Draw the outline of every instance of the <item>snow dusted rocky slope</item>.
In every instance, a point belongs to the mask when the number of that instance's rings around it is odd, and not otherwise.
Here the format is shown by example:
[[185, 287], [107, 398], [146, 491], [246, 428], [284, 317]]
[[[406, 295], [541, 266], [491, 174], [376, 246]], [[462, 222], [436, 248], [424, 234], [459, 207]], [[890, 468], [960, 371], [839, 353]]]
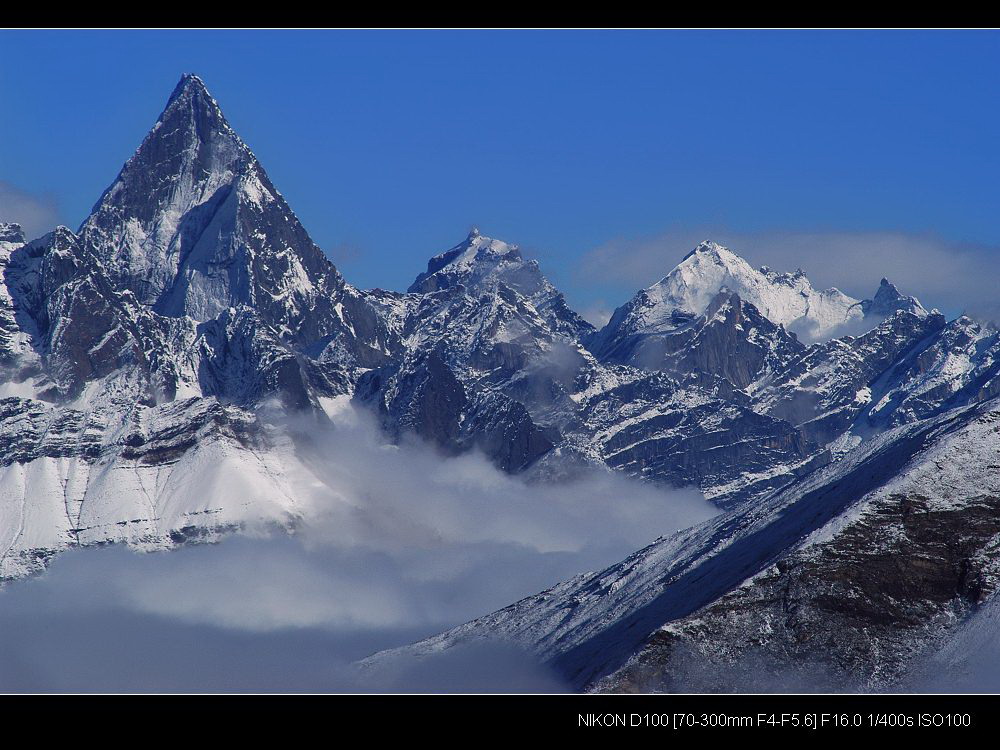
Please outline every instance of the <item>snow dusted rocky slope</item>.
[[660, 540], [604, 571], [584, 574], [492, 614], [402, 650], [375, 655], [363, 664], [371, 671], [401, 655], [419, 659], [480, 638], [507, 639], [533, 650], [575, 688], [615, 691], [801, 689], [885, 689], [904, 676], [913, 658], [932, 650], [994, 594], [1000, 581], [1000, 485], [1000, 404], [992, 401], [886, 431], [836, 462], [757, 503], [745, 504], [702, 525]]
[[912, 656], [938, 643], [995, 589], [996, 397], [1000, 396], [1000, 332], [966, 317], [948, 321], [884, 280], [869, 300], [814, 289], [804, 274], [755, 269], [732, 251], [709, 241], [698, 246], [661, 280], [618, 309], [603, 330], [594, 330], [516, 246], [474, 231], [455, 247], [433, 256], [406, 292], [356, 289], [324, 257], [198, 77], [185, 75], [145, 139], [76, 233], [64, 227], [29, 242], [16, 225], [0, 224], [0, 580], [29, 575], [66, 547], [122, 542], [145, 551], [212, 539], [246, 527], [291, 528], [309, 516], [315, 454], [303, 460], [304, 433], [332, 429], [328, 411], [348, 400], [375, 413], [390, 440], [414, 434], [448, 454], [479, 450], [502, 470], [556, 483], [584, 466], [616, 471], [670, 487], [695, 486], [726, 512], [704, 525], [662, 540], [602, 573], [587, 574], [406, 651], [418, 655], [474, 638], [503, 636], [529, 646], [579, 688], [620, 690], [715, 686], [746, 671], [750, 652], [780, 670], [820, 660], [832, 681], [884, 687], [904, 673]]
[[322, 422], [321, 400], [349, 392], [359, 371], [384, 361], [397, 341], [383, 298], [351, 288], [307, 236], [250, 151], [235, 135], [198, 77], [184, 76], [150, 133], [76, 235], [62, 226], [41, 239], [26, 243], [16, 226], [0, 229], [0, 324], [4, 380], [0, 424], [0, 579], [38, 570], [51, 555], [71, 545], [123, 541], [141, 547], [167, 546], [255, 522], [290, 524], [300, 512], [288, 477], [297, 467], [287, 439], [260, 415], [272, 402], [288, 413], [308, 412]]

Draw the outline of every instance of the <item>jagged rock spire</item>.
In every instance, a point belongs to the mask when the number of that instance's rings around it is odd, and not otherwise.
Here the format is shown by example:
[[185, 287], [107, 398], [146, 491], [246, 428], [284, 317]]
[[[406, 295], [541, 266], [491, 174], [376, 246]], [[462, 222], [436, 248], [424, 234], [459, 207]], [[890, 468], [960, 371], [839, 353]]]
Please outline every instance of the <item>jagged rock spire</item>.
[[302, 317], [317, 306], [317, 299], [342, 287], [343, 281], [303, 228], [248, 147], [233, 130], [200, 78], [187, 74], [181, 78], [156, 123], [80, 229], [81, 242], [95, 252], [116, 284], [133, 291], [139, 301], [168, 316], [189, 316], [199, 322], [214, 319], [230, 307], [255, 306], [267, 324], [292, 336], [303, 323]]
[[862, 303], [865, 315], [887, 316], [898, 310], [908, 312], [922, 317], [928, 314], [919, 301], [915, 297], [902, 295], [895, 285], [882, 277], [879, 288], [873, 298]]

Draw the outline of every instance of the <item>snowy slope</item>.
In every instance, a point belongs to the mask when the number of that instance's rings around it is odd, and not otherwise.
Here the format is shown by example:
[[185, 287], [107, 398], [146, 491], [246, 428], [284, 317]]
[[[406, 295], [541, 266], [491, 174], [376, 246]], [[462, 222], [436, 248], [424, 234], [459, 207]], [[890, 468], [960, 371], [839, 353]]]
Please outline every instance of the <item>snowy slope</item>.
[[73, 546], [121, 542], [140, 550], [163, 549], [185, 542], [213, 540], [225, 532], [247, 527], [290, 526], [305, 513], [307, 496], [296, 484], [305, 474], [286, 435], [264, 427], [253, 415], [210, 399], [194, 398], [153, 407], [137, 406], [125, 413], [92, 403], [77, 409], [54, 409], [35, 402], [7, 399], [0, 401], [0, 580], [39, 571], [53, 554]]
[[693, 250], [669, 274], [652, 286], [639, 292], [628, 304], [617, 309], [608, 324], [593, 341], [592, 349], [599, 354], [612, 348], [615, 343], [625, 337], [670, 331], [692, 316], [702, 314], [716, 295], [724, 289], [735, 293], [755, 307], [772, 322], [814, 336], [821, 336], [865, 317], [861, 302], [835, 289], [816, 291], [801, 270], [791, 273], [778, 273], [766, 268], [756, 269], [729, 249], [710, 241], [704, 241]]
[[[993, 402], [887, 432], [861, 446], [841, 460], [755, 505], [743, 506], [702, 525], [661, 540], [607, 570], [584, 574], [497, 612], [407, 648], [371, 657], [364, 665], [372, 671], [400, 656], [419, 658], [482, 638], [509, 640], [531, 649], [575, 686], [608, 689], [686, 689], [687, 673], [670, 662], [676, 652], [697, 653], [700, 667], [733, 665], [752, 649], [764, 650], [772, 667], [798, 663], [849, 664], [840, 678], [858, 677], [872, 688], [901, 677], [908, 661], [978, 606], [1000, 583], [1000, 563], [994, 553], [1000, 530], [996, 517], [996, 462], [1000, 453], [1000, 404]], [[873, 573], [882, 565], [904, 565], [918, 555], [925, 564], [903, 581], [890, 572]], [[935, 527], [943, 524], [944, 537], [957, 529], [963, 546], [943, 545]], [[789, 621], [787, 590], [791, 582], [797, 604]], [[865, 632], [865, 638], [845, 639], [843, 632]], [[957, 566], [956, 553], [974, 562]]]

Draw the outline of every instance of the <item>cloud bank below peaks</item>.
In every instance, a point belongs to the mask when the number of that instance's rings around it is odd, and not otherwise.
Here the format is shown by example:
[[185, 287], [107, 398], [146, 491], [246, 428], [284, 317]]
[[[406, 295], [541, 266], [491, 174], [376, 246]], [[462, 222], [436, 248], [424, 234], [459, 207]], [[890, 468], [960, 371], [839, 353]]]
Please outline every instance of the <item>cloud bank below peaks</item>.
[[662, 535], [711, 517], [716, 511], [696, 491], [667, 491], [598, 470], [557, 485], [530, 482], [501, 473], [478, 454], [444, 458], [423, 444], [388, 445], [367, 414], [348, 407], [337, 414], [335, 430], [313, 435], [309, 464], [286, 467], [311, 510], [293, 535], [238, 535], [215, 545], [192, 546], [165, 553], [136, 554], [122, 547], [74, 550], [55, 559], [45, 576], [9, 584], [0, 594], [0, 690], [398, 690], [556, 690], [562, 688], [529, 657], [497, 643], [449, 655], [441, 665], [400, 664], [376, 685], [358, 683], [350, 663], [375, 651], [404, 644], [479, 616], [576, 574], [609, 565]]

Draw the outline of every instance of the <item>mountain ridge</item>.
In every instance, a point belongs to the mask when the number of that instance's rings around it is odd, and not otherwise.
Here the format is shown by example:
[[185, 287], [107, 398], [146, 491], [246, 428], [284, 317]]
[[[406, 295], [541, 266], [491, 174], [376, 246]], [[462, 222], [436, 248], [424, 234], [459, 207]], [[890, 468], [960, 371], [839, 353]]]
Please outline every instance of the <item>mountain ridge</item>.
[[[197, 76], [185, 74], [145, 138], [76, 233], [63, 227], [30, 242], [14, 224], [0, 226], [0, 580], [32, 575], [63, 549], [114, 542], [149, 551], [209, 541], [248, 527], [292, 530], [311, 516], [309, 483], [320, 480], [301, 457], [310, 433], [333, 429], [336, 413], [347, 401], [374, 414], [389, 443], [416, 436], [447, 456], [477, 450], [502, 470], [539, 482], [558, 482], [584, 467], [621, 473], [666, 487], [695, 487], [724, 512], [719, 519], [660, 541], [595, 577], [585, 575], [410, 650], [413, 654], [452, 646], [465, 637], [515, 635], [584, 689], [668, 689], [679, 686], [677, 648], [722, 665], [744, 645], [726, 618], [750, 628], [775, 621], [776, 582], [788, 581], [783, 561], [818, 571], [843, 600], [883, 606], [886, 592], [864, 589], [862, 574], [844, 591], [837, 575], [885, 568], [885, 559], [865, 553], [876, 523], [908, 539], [885, 554], [926, 556], [939, 584], [905, 590], [911, 610], [961, 620], [993, 592], [991, 501], [971, 484], [948, 497], [924, 458], [941, 454], [964, 466], [951, 434], [974, 436], [987, 465], [997, 450], [991, 431], [1000, 390], [1000, 333], [965, 317], [949, 321], [884, 280], [870, 300], [813, 287], [804, 273], [756, 269], [728, 248], [705, 240], [658, 281], [622, 305], [599, 331], [584, 320], [518, 246], [471, 231], [461, 243], [432, 256], [406, 292], [357, 289], [323, 255]], [[900, 617], [844, 659], [887, 648], [886, 674], [898, 675], [926, 641]], [[837, 614], [806, 591], [795, 600], [811, 613], [764, 644], [773, 657], [801, 627], [827, 637], [832, 623], [866, 622], [863, 609]], [[913, 508], [958, 529], [965, 518], [972, 529], [958, 557], [913, 517]], [[801, 538], [827, 530], [838, 543], [803, 563]], [[688, 583], [708, 572], [713, 585], [681, 607]], [[704, 633], [722, 634], [733, 649], [713, 651]], [[849, 514], [862, 505], [874, 510], [862, 522]], [[881, 491], [898, 483], [907, 502]], [[958, 603], [940, 601], [950, 585]]]

